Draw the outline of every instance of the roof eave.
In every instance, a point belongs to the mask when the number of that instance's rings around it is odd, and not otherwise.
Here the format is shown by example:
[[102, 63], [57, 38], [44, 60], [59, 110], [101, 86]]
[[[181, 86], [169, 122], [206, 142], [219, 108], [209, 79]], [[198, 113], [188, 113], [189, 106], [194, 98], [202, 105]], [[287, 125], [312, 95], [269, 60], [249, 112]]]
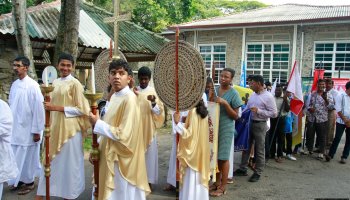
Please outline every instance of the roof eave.
[[179, 25], [170, 26], [169, 29], [174, 30], [178, 27], [181, 30], [205, 29], [214, 29], [218, 28], [223, 29], [221, 28], [226, 28], [237, 27], [235, 28], [242, 27], [265, 26], [271, 26], [275, 25], [277, 26], [284, 25], [288, 25], [302, 23], [314, 23], [316, 24], [322, 22], [330, 22], [334, 21], [335, 22], [339, 21], [350, 20], [350, 16], [346, 16], [344, 17], [338, 17], [326, 18], [310, 19], [300, 20], [288, 21], [268, 22], [264, 22], [244, 23], [240, 23], [220, 24], [200, 25], [187, 26], [183, 26]]

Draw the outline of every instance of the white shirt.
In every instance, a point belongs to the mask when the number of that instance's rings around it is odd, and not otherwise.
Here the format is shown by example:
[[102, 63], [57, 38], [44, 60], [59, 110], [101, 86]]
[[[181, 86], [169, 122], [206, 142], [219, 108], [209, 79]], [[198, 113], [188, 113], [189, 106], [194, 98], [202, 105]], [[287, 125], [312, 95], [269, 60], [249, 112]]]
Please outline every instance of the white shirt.
[[[343, 115], [349, 119], [350, 119], [350, 97], [349, 95], [345, 93], [342, 93], [338, 95], [336, 99], [335, 108], [337, 113], [340, 112], [342, 112]], [[343, 120], [338, 116], [337, 119], [337, 123], [344, 124]]]

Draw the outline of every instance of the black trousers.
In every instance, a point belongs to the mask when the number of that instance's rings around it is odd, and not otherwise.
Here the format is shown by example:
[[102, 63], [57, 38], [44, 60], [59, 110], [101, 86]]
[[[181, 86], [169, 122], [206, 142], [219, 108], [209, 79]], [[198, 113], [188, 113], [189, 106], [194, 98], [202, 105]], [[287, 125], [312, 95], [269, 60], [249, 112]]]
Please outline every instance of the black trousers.
[[[284, 144], [285, 138], [284, 127], [285, 129], [285, 118], [284, 116], [282, 117], [276, 118], [271, 118], [270, 137], [270, 142], [271, 147], [270, 152], [270, 157], [273, 158], [275, 157], [276, 151], [276, 146], [277, 148], [277, 155], [278, 157], [282, 157], [283, 155]], [[278, 125], [277, 123], [278, 120]]]

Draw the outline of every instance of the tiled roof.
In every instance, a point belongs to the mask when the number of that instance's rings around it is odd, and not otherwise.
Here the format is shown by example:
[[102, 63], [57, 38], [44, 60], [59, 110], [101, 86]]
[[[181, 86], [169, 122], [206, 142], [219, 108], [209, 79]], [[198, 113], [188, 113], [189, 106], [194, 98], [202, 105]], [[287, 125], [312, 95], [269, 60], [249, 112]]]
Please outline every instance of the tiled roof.
[[[106, 11], [83, 2], [81, 5], [79, 31], [79, 44], [88, 47], [105, 49], [110, 47], [110, 38], [113, 38], [113, 27], [110, 23], [108, 25], [103, 22], [103, 18], [112, 16], [112, 14]], [[155, 55], [168, 40], [163, 37], [142, 28], [130, 22], [121, 22], [120, 31], [120, 42], [119, 47], [122, 52], [129, 52], [145, 54], [151, 54]], [[59, 0], [51, 3], [41, 5], [33, 7], [27, 9], [28, 13], [27, 27], [31, 38], [35, 38], [47, 40], [55, 40], [56, 37], [61, 5]], [[12, 14], [11, 13], [0, 16], [0, 34], [14, 34], [14, 27], [12, 23]]]
[[[175, 25], [182, 29], [204, 28], [217, 27], [244, 26], [251, 26], [258, 25], [291, 23], [306, 22], [316, 22], [344, 20], [350, 20], [350, 5], [338, 6], [314, 6], [310, 5], [290, 4], [283, 4], [285, 5], [280, 5], [257, 9], [235, 14], [218, 17]], [[173, 29], [176, 26], [172, 26]]]

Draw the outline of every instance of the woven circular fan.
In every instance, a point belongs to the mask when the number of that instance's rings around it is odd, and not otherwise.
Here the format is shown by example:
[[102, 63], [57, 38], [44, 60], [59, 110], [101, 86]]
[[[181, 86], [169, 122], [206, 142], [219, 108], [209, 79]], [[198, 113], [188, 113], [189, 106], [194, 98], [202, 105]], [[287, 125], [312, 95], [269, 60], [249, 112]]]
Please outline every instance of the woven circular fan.
[[[96, 90], [97, 91], [103, 91], [104, 94], [103, 97], [106, 98], [108, 93], [107, 90], [108, 84], [109, 86], [108, 78], [108, 74], [109, 74], [108, 70], [110, 61], [109, 57], [110, 51], [109, 49], [102, 51], [97, 58], [94, 65], [95, 69]], [[122, 52], [119, 51], [120, 58], [126, 61], [126, 59]]]
[[[203, 60], [199, 52], [190, 44], [183, 41], [179, 41], [178, 53], [179, 59], [179, 65], [178, 69], [179, 79], [179, 110], [182, 111], [189, 110], [198, 104], [201, 99], [205, 89], [206, 77], [205, 69]], [[165, 45], [157, 55], [155, 62], [154, 73], [154, 83], [155, 89], [159, 97], [165, 105], [174, 110], [176, 109], [175, 80], [175, 42], [170, 42]]]

